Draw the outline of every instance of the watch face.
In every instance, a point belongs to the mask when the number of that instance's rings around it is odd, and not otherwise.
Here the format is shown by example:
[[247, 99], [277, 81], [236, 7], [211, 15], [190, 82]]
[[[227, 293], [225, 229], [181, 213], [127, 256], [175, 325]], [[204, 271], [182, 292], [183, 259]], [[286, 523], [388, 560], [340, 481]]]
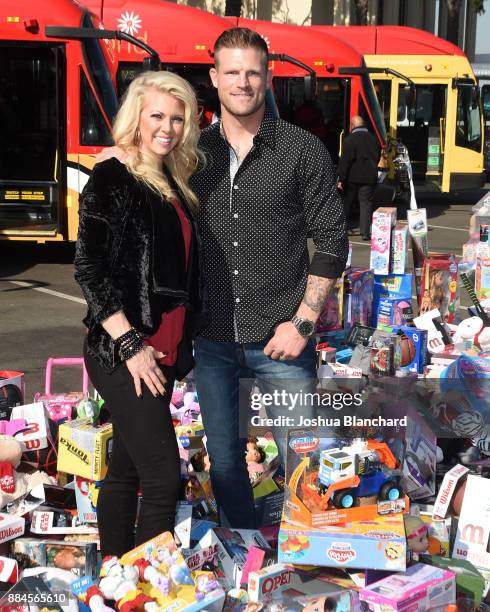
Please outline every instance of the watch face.
[[298, 326], [298, 332], [299, 332], [301, 336], [306, 337], [312, 335], [314, 331], [314, 325], [311, 321], [305, 320], [303, 320]]

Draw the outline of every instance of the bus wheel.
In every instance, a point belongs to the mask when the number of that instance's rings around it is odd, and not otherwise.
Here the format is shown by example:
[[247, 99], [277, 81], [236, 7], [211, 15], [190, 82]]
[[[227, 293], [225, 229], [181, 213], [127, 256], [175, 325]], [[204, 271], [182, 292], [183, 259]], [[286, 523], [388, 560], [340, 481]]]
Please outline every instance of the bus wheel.
[[341, 509], [350, 508], [354, 506], [356, 502], [357, 498], [354, 491], [350, 489], [340, 491], [336, 492], [333, 497], [333, 505], [337, 508]]
[[392, 481], [388, 481], [381, 487], [379, 495], [379, 499], [385, 501], [383, 500], [395, 501], [399, 499], [403, 496], [403, 492], [396, 482]]

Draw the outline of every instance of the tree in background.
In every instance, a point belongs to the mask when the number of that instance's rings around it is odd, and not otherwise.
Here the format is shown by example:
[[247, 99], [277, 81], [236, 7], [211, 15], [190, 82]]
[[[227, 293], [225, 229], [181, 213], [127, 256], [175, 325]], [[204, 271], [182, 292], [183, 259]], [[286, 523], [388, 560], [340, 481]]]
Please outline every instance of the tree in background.
[[225, 11], [225, 16], [234, 16], [239, 17], [241, 14], [241, 0], [226, 0]]
[[[447, 30], [446, 39], [454, 44], [458, 45], [459, 20], [461, 7], [461, 0], [446, 0], [448, 12], [447, 25]], [[469, 0], [469, 6], [479, 15], [485, 13], [484, 0]]]
[[355, 15], [356, 21], [354, 25], [367, 25], [368, 7], [368, 0], [354, 0]]

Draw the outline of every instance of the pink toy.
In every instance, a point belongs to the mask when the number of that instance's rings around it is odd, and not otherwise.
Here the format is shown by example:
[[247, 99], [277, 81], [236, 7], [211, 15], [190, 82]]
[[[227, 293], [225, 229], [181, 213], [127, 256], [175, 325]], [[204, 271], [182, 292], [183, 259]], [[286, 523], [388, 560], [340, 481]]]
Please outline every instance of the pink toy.
[[[75, 407], [81, 399], [88, 396], [89, 386], [88, 374], [86, 370], [83, 358], [48, 358], [46, 367], [45, 390], [44, 394], [38, 393], [34, 396], [34, 401], [42, 401], [51, 419], [57, 421], [71, 420]], [[82, 391], [53, 394], [51, 391], [52, 371], [54, 365], [63, 366], [78, 365], [82, 365]]]

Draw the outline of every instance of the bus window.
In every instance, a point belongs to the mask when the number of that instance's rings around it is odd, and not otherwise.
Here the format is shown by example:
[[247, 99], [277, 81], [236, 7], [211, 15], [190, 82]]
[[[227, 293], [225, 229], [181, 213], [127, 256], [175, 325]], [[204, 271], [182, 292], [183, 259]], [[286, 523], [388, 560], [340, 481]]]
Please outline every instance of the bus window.
[[48, 46], [2, 46], [0, 53], [0, 180], [25, 181], [56, 181], [55, 168], [58, 133], [59, 111], [57, 83], [57, 68], [56, 49]]
[[391, 100], [392, 80], [378, 80], [374, 82], [374, 86], [383, 118], [386, 131], [388, 131], [390, 126], [390, 112]]
[[481, 151], [481, 119], [479, 102], [478, 97], [478, 87], [475, 85], [458, 85], [457, 111], [456, 124], [456, 145], [462, 147], [471, 149], [477, 151]]
[[[118, 106], [118, 102], [102, 50], [98, 39], [82, 39], [82, 48], [88, 72], [91, 78], [96, 92], [102, 104], [105, 113], [111, 123], [116, 114]], [[94, 29], [95, 26], [89, 13], [85, 13], [82, 20], [82, 27], [87, 28]]]
[[80, 144], [86, 146], [110, 146], [112, 143], [112, 137], [106, 122], [98, 105], [95, 97], [90, 87], [86, 75], [80, 67]]

